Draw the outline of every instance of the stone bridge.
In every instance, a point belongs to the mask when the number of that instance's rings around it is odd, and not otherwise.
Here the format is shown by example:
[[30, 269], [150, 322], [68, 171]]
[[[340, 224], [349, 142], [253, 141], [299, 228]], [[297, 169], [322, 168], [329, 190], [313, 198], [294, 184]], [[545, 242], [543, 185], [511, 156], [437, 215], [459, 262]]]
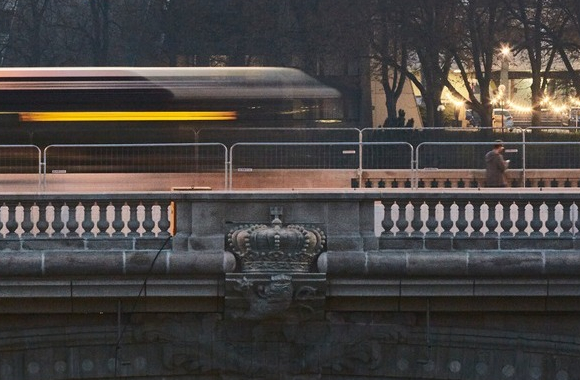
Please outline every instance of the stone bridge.
[[569, 380], [580, 379], [580, 265], [578, 195], [567, 189], [506, 189], [499, 192], [475, 189], [358, 191], [182, 192], [89, 194], [3, 194], [0, 212], [0, 376], [1, 380], [42, 379], [378, 379], [544, 379]]

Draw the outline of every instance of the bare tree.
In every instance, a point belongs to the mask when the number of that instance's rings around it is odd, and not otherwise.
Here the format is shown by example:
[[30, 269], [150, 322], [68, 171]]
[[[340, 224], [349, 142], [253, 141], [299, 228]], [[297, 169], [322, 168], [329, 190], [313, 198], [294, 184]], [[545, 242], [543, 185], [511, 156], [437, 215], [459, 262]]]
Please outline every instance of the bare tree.
[[46, 32], [48, 21], [48, 14], [52, 5], [52, 0], [21, 0], [14, 16], [14, 26], [9, 47], [11, 59], [14, 63], [26, 66], [39, 66], [46, 58], [50, 53], [51, 45], [51, 35]]
[[[548, 42], [546, 25], [550, 24], [549, 18], [553, 20], [558, 17], [554, 15], [553, 0], [504, 0], [504, 3], [510, 14], [514, 23], [520, 30], [523, 37], [518, 41], [514, 41], [514, 49], [516, 53], [521, 51], [525, 52], [528, 58], [531, 71], [532, 82], [530, 87], [531, 91], [532, 115], [532, 125], [542, 125], [541, 103], [544, 97], [544, 93], [547, 83], [547, 79], [552, 67], [556, 53], [556, 47]], [[554, 29], [556, 34], [561, 33]]]
[[[458, 0], [458, 5], [462, 6], [462, 16], [459, 17], [466, 32], [464, 37], [457, 46], [450, 46], [453, 56], [464, 86], [467, 90], [466, 104], [470, 106], [480, 115], [482, 126], [491, 126], [491, 115], [493, 106], [491, 100], [490, 85], [492, 81], [493, 61], [500, 44], [500, 32], [506, 28], [504, 13], [500, 5], [500, 0], [472, 0], [468, 2]], [[446, 79], [446, 86], [456, 97], [463, 98], [460, 92], [450, 81]], [[475, 83], [479, 88], [479, 95], [474, 91]]]
[[92, 54], [93, 65], [100, 66], [108, 64], [109, 47], [110, 37], [110, 28], [111, 22], [110, 17], [110, 11], [111, 7], [110, 0], [89, 0], [91, 19], [91, 26], [89, 38]]
[[408, 20], [408, 7], [397, 0], [378, 0], [373, 3], [373, 10], [371, 18], [373, 27], [372, 40], [372, 49], [371, 54], [374, 74], [380, 80], [385, 93], [387, 113], [387, 118], [384, 123], [385, 127], [396, 125], [396, 121], [398, 116], [397, 103], [401, 95], [408, 75], [409, 40], [406, 27]]
[[545, 26], [549, 41], [554, 47], [566, 68], [573, 86], [577, 94], [580, 94], [580, 72], [574, 66], [572, 62], [580, 57], [580, 2], [573, 0], [554, 0], [553, 8], [557, 10], [555, 18], [551, 20], [550, 25]]
[[456, 46], [458, 38], [462, 35], [457, 22], [458, 12], [458, 3], [454, 0], [418, 0], [412, 10], [409, 20], [409, 30], [413, 31], [411, 43], [420, 63], [420, 79], [409, 70], [408, 76], [421, 92], [426, 109], [426, 126], [443, 126], [442, 114], [439, 110], [442, 93], [447, 81], [453, 60], [450, 46]]

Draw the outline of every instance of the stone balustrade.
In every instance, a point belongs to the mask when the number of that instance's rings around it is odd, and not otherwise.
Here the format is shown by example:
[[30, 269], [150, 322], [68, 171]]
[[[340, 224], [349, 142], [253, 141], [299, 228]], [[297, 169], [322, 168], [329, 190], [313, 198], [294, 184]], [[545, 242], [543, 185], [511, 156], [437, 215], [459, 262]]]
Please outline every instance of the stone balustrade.
[[35, 194], [33, 195], [5, 195], [1, 196], [0, 213], [0, 236], [6, 239], [23, 238], [49, 238], [56, 239], [84, 237], [98, 237], [115, 239], [121, 237], [162, 237], [170, 235], [170, 200], [156, 197], [121, 195], [67, 195]]
[[[577, 195], [573, 191], [500, 189], [448, 189], [444, 191], [391, 189], [382, 192], [361, 190], [292, 192], [188, 192], [89, 194], [37, 194], [3, 195], [0, 211], [0, 262], [5, 264], [1, 271], [12, 275], [90, 273], [144, 274], [149, 268], [146, 264], [129, 267], [137, 261], [128, 258], [141, 256], [144, 263], [162, 248], [164, 257], [155, 266], [157, 272], [169, 274], [204, 273], [220, 274], [240, 271], [240, 265], [228, 250], [226, 238], [230, 231], [240, 225], [267, 224], [273, 220], [272, 210], [276, 210], [284, 225], [313, 226], [325, 234], [324, 249], [318, 260], [318, 270], [329, 275], [351, 276], [400, 276], [478, 273], [502, 276], [502, 265], [490, 265], [500, 253], [502, 261], [512, 256], [513, 261], [533, 259], [536, 266], [530, 273], [546, 273], [548, 264], [550, 274], [563, 274], [579, 265], [579, 225]], [[426, 257], [410, 270], [408, 257]], [[432, 263], [444, 257], [448, 258], [449, 269]], [[525, 268], [517, 271], [520, 276], [527, 273]]]
[[473, 238], [488, 237], [570, 237], [577, 234], [580, 223], [578, 216], [577, 196], [573, 193], [542, 191], [516, 191], [507, 189], [500, 192], [481, 191], [467, 192], [445, 192], [441, 193], [425, 192], [414, 192], [410, 194], [390, 194], [381, 199], [386, 211], [382, 224], [384, 228], [383, 237], [395, 236], [456, 237], [469, 237]]
[[[516, 239], [518, 246], [525, 247], [527, 243], [537, 245], [539, 240], [552, 241], [557, 240], [571, 242], [576, 238], [580, 229], [577, 194], [569, 189], [446, 189], [439, 191], [428, 189], [391, 189], [384, 191], [367, 190], [254, 192], [250, 191], [226, 192], [187, 192], [91, 194], [42, 194], [2, 195], [0, 208], [0, 241], [41, 239], [52, 240], [87, 238], [115, 239], [128, 237], [147, 238], [164, 238], [174, 233], [180, 251], [224, 250], [223, 238], [232, 223], [267, 223], [271, 221], [270, 208], [280, 208], [285, 223], [303, 223], [316, 224], [329, 233], [328, 251], [390, 249], [396, 241], [430, 240], [481, 241]], [[377, 212], [381, 204], [384, 209], [383, 214]], [[377, 236], [377, 227], [384, 230]]]

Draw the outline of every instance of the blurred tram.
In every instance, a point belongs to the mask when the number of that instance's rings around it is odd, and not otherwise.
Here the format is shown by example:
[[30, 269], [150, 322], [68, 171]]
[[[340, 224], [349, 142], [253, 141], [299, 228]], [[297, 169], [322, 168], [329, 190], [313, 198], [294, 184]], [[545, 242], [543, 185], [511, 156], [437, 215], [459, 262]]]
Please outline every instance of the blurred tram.
[[289, 68], [112, 68], [0, 68], [0, 136], [3, 144], [32, 144], [42, 147], [52, 144], [108, 144], [197, 142], [196, 131], [201, 128], [224, 129], [230, 138], [235, 140], [234, 130], [242, 136], [245, 128], [307, 128], [341, 122], [340, 93], [298, 70]]

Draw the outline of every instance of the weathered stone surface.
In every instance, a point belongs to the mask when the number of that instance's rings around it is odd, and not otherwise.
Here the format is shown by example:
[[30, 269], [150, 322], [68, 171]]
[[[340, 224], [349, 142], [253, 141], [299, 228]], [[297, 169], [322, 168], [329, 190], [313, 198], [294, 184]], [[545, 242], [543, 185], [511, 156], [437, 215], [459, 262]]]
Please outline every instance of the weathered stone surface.
[[548, 293], [548, 280], [516, 279], [476, 279], [474, 282], [474, 294], [478, 296], [482, 295], [487, 296], [516, 297], [545, 297]]
[[26, 252], [26, 253], [19, 251], [14, 252], [12, 251], [5, 251], [0, 254], [0, 276], [5, 278], [15, 276], [15, 277], [26, 276], [37, 277], [43, 274], [43, 252]]
[[81, 276], [108, 275], [107, 276], [121, 275], [125, 273], [124, 257], [122, 252], [108, 251], [84, 251], [78, 252], [54, 251], [44, 253], [43, 274], [47, 276], [60, 276], [64, 275]]
[[468, 255], [464, 252], [409, 252], [407, 262], [406, 274], [410, 276], [427, 276], [431, 277], [452, 276], [462, 277], [467, 275], [468, 271]]
[[39, 251], [48, 250], [65, 250], [63, 251], [72, 250], [81, 250], [85, 249], [85, 240], [81, 238], [54, 239], [46, 238], [35, 238], [33, 239], [23, 239], [21, 243], [23, 250]]
[[366, 271], [366, 254], [357, 251], [353, 252], [323, 252], [319, 257], [318, 262], [319, 270], [324, 273], [331, 273], [338, 276], [351, 273], [364, 274]]
[[205, 274], [212, 275], [229, 273], [236, 271], [236, 259], [230, 252], [224, 251], [209, 251], [201, 253], [191, 253], [172, 252], [168, 258], [169, 266], [168, 264], [169, 273], [188, 275], [201, 275]]
[[499, 240], [495, 238], [477, 237], [453, 237], [453, 250], [464, 251], [496, 250], [500, 249], [499, 248]]
[[433, 238], [426, 237], [424, 241], [425, 247], [425, 249], [430, 250], [439, 250], [448, 251], [452, 250], [453, 246], [453, 242], [452, 238], [443, 237]]
[[228, 273], [226, 276], [224, 314], [226, 318], [237, 320], [254, 320], [258, 321], [281, 320], [293, 323], [310, 320], [319, 320], [324, 318], [324, 310], [326, 295], [326, 278], [325, 274], [303, 273]]
[[102, 238], [94, 239], [90, 238], [85, 240], [85, 246], [87, 250], [96, 251], [116, 250], [117, 251], [130, 250], [135, 249], [135, 240], [131, 238], [119, 238], [115, 239], [107, 238]]
[[[530, 314], [526, 317], [486, 315], [479, 319], [471, 315], [431, 313], [431, 325], [426, 324], [422, 313], [404, 312], [382, 313], [333, 312], [325, 320], [290, 324], [279, 321], [224, 320], [215, 313], [181, 313], [177, 316], [158, 313], [143, 314], [127, 321], [117, 347], [112, 349], [110, 342], [117, 342], [118, 327], [114, 315], [86, 315], [73, 321], [61, 319], [62, 325], [51, 324], [30, 317], [14, 321], [0, 330], [3, 379], [96, 378], [135, 377], [220, 379], [225, 372], [228, 378], [245, 379], [330, 379], [361, 378], [370, 379], [427, 377], [433, 379], [466, 379], [495, 380], [499, 378], [525, 379], [529, 378], [574, 379], [580, 369], [577, 346], [578, 329], [571, 329], [573, 316], [563, 316], [560, 325], [539, 314]], [[12, 331], [16, 326], [24, 333], [16, 337]]]
[[395, 236], [385, 237], [381, 236], [379, 239], [379, 249], [384, 250], [418, 250], [425, 249], [425, 245], [423, 237], [403, 237]]
[[541, 237], [525, 236], [523, 237], [514, 237], [502, 238], [499, 242], [500, 249], [505, 250], [569, 250], [573, 249], [574, 243], [572, 237], [553, 238], [547, 237]]
[[538, 276], [542, 276], [544, 269], [544, 264], [543, 253], [539, 251], [480, 251], [469, 253], [469, 259], [468, 274], [471, 276], [500, 276], [504, 277], [517, 276], [531, 277]]

